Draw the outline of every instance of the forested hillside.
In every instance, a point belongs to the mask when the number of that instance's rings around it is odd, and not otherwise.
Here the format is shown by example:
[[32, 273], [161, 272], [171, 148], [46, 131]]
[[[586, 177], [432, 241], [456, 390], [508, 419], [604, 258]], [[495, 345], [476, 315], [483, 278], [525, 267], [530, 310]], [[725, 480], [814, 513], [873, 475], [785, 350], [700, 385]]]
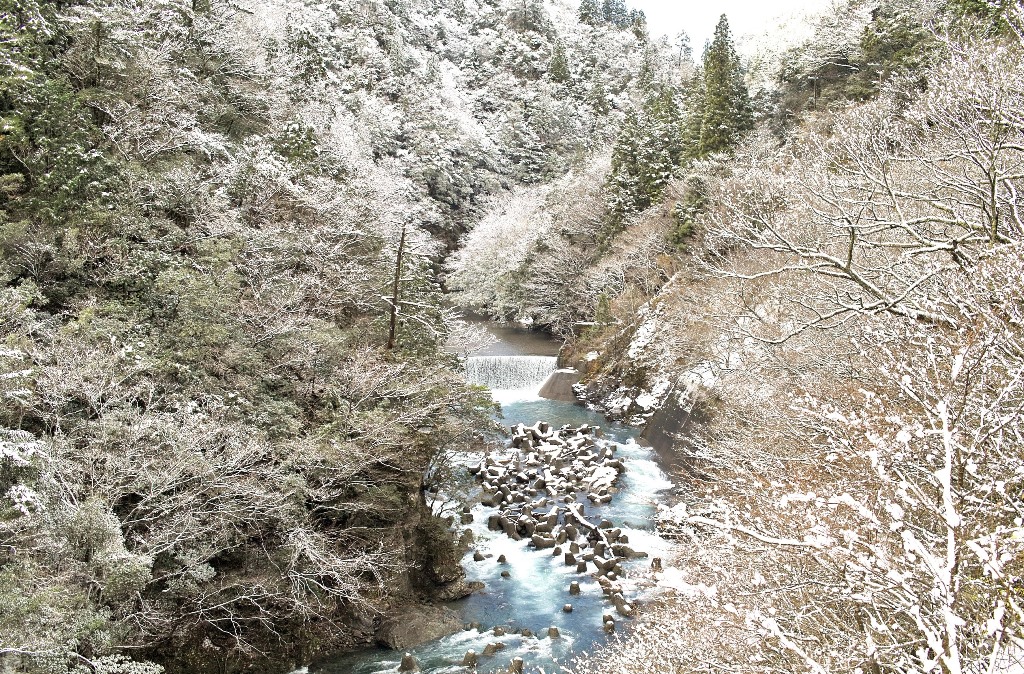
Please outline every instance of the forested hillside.
[[0, 4], [0, 555], [0, 669], [7, 671], [272, 671], [325, 651], [371, 642], [376, 624], [404, 603], [467, 593], [447, 524], [432, 516], [422, 496], [447, 450], [466, 446], [489, 422], [490, 400], [465, 385], [457, 362], [440, 350], [451, 326], [434, 267], [498, 194], [560, 176], [611, 138], [647, 50], [642, 15], [578, 18], [577, 8], [541, 2], [434, 0], [306, 2], [58, 2], [7, 0]]
[[[577, 273], [547, 286], [546, 296], [510, 285], [508, 306], [564, 330], [573, 352], [566, 358], [587, 373], [577, 391], [612, 416], [639, 424], [679, 418], [663, 456], [676, 465], [680, 501], [659, 516], [663, 532], [678, 539], [677, 556], [658, 578], [667, 592], [624, 640], [580, 664], [579, 672], [1019, 672], [1021, 652], [1022, 477], [1024, 473], [1024, 305], [1020, 167], [1024, 158], [1024, 25], [1018, 6], [983, 3], [890, 2], [850, 2], [821, 17], [811, 40], [779, 56], [773, 88], [751, 98], [734, 89], [722, 144], [702, 144], [699, 124], [713, 117], [712, 70], [729, 61], [713, 43], [691, 77], [638, 107], [639, 132], [620, 138], [612, 155], [636, 161], [644, 152], [619, 149], [643, 135], [658, 139], [666, 120], [680, 120], [663, 148], [679, 147], [624, 173], [620, 158], [592, 189], [591, 247]], [[648, 192], [622, 179], [655, 167]], [[568, 249], [551, 245], [531, 263], [538, 269]], [[684, 103], [662, 115], [674, 95]]]
[[[686, 43], [677, 47], [663, 43], [646, 49], [634, 96], [628, 102], [615, 141], [580, 169], [551, 184], [533, 189], [520, 189], [495, 206], [449, 259], [447, 283], [456, 299], [500, 319], [518, 319], [537, 324], [564, 338], [573, 338], [578, 323], [608, 322], [611, 298], [623, 305], [622, 313], [630, 316], [667, 280], [677, 261], [676, 250], [690, 232], [692, 217], [701, 203], [699, 192], [679, 181], [686, 167], [730, 148], [740, 135], [753, 127], [753, 109], [727, 19], [723, 14], [699, 65], [694, 63]], [[680, 190], [689, 190], [668, 214], [672, 229], [667, 234], [647, 209]]]
[[384, 621], [405, 621], [409, 606], [468, 594], [451, 521], [437, 516], [426, 496], [448, 477], [450, 451], [479, 446], [495, 407], [443, 346], [468, 346], [452, 305], [530, 324], [567, 341], [560, 360], [583, 373], [576, 394], [614, 419], [658, 430], [660, 453], [678, 487], [658, 526], [679, 544], [652, 578], [665, 591], [616, 640], [569, 668], [583, 672], [1009, 672], [1021, 660], [1024, 455], [1024, 218], [1024, 16], [1016, 3], [981, 0], [851, 0], [831, 7], [798, 46], [760, 53], [755, 81], [724, 15], [704, 51], [649, 38], [644, 16], [617, 0], [428, 0], [64, 2], [0, 0], [0, 671], [180, 672], [285, 671], [323, 654], [373, 644]]

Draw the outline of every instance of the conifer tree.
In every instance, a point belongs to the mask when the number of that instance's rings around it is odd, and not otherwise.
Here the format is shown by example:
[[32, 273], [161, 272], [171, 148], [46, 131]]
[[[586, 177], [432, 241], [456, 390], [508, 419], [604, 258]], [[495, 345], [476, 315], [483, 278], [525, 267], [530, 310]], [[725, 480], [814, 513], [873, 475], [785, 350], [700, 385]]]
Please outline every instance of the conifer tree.
[[628, 19], [628, 23], [635, 35], [639, 38], [643, 37], [646, 31], [646, 14], [641, 10], [634, 10], [629, 10]]
[[602, 7], [597, 0], [582, 0], [578, 12], [579, 19], [582, 23], [595, 26], [604, 22]]
[[627, 113], [613, 151], [611, 173], [608, 184], [610, 209], [618, 225], [626, 214], [638, 212], [652, 205], [662, 194], [665, 186], [683, 160], [682, 134], [681, 129], [683, 120], [673, 88], [665, 87], [651, 93], [640, 109]]
[[587, 101], [596, 112], [602, 115], [607, 114], [610, 110], [607, 91], [602, 81], [600, 73], [595, 71], [593, 75], [592, 85], [586, 97]]
[[624, 0], [604, 0], [602, 9], [603, 13], [604, 21], [619, 28], [624, 28], [630, 26], [630, 16]]
[[684, 149], [685, 159], [694, 159], [700, 156], [698, 150], [700, 143], [702, 124], [704, 116], [704, 77], [702, 71], [698, 66], [688, 82], [684, 83], [683, 120], [681, 124], [681, 139]]
[[734, 142], [739, 133], [753, 127], [753, 118], [748, 91], [744, 81], [741, 64], [732, 41], [727, 16], [722, 14], [718, 23], [712, 41], [704, 53], [702, 63], [702, 105], [699, 136], [695, 154], [699, 157], [727, 150]]
[[571, 78], [567, 56], [564, 48], [560, 41], [554, 44], [551, 58], [549, 63], [548, 72], [552, 80], [559, 83], [567, 83]]

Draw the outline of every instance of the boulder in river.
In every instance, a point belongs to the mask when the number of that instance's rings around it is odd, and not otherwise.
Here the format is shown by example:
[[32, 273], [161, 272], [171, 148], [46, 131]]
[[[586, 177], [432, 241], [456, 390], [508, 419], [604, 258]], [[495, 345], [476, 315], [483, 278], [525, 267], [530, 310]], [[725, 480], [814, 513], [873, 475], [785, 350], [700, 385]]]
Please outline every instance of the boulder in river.
[[403, 656], [398, 671], [401, 672], [420, 672], [421, 670], [415, 658], [410, 653], [406, 652]]
[[432, 599], [436, 601], [451, 601], [463, 598], [484, 588], [484, 584], [479, 581], [467, 581], [464, 579], [458, 579], [438, 589], [433, 593]]
[[507, 646], [502, 642], [493, 642], [486, 645], [483, 650], [483, 656], [492, 656], [499, 651], [504, 649]]
[[531, 538], [533, 545], [538, 549], [543, 549], [554, 548], [556, 544], [554, 539], [545, 537], [539, 534], [534, 534]]
[[610, 598], [618, 613], [624, 617], [628, 617], [632, 616], [634, 612], [633, 608], [625, 599], [622, 594], [612, 594]]
[[616, 544], [612, 546], [612, 551], [616, 556], [628, 559], [645, 558], [649, 555], [646, 552], [633, 550], [630, 546], [623, 544]]

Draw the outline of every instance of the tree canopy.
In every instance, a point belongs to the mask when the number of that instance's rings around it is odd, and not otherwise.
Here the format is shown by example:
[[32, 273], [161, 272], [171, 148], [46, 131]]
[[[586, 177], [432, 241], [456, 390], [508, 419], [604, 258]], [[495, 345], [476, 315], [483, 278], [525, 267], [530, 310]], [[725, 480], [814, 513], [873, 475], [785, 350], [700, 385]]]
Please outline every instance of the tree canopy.
[[728, 150], [736, 140], [739, 134], [753, 127], [753, 114], [744, 77], [743, 68], [732, 40], [727, 17], [723, 14], [717, 23], [713, 39], [704, 51], [702, 58], [700, 79], [696, 93], [699, 103], [699, 132], [694, 155], [700, 157]]

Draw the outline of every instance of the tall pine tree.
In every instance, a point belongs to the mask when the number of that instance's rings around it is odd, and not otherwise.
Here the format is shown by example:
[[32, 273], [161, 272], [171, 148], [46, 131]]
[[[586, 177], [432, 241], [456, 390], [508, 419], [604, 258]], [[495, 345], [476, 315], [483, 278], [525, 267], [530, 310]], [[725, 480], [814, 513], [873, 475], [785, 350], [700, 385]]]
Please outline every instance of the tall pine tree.
[[602, 8], [604, 20], [608, 23], [620, 28], [628, 27], [631, 23], [628, 9], [624, 0], [604, 0]]
[[724, 13], [720, 18], [712, 41], [703, 54], [699, 130], [695, 156], [702, 157], [729, 149], [740, 133], [753, 128], [753, 116], [747, 88], [743, 78], [742, 66], [732, 41], [727, 17]]
[[567, 55], [561, 42], [556, 41], [553, 47], [552, 55], [548, 67], [548, 74], [553, 81], [560, 83], [565, 83], [571, 81], [571, 75]]

